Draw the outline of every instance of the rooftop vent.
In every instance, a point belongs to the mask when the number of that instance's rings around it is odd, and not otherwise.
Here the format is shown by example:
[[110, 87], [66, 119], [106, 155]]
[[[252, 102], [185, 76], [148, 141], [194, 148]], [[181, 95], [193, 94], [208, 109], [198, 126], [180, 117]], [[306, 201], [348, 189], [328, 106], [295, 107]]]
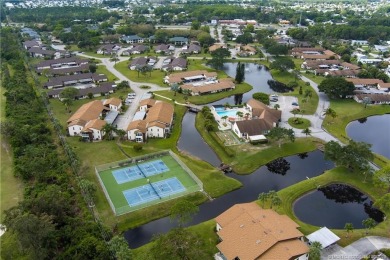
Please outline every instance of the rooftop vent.
[[261, 242], [261, 240], [258, 240], [257, 239], [256, 244], [260, 244]]

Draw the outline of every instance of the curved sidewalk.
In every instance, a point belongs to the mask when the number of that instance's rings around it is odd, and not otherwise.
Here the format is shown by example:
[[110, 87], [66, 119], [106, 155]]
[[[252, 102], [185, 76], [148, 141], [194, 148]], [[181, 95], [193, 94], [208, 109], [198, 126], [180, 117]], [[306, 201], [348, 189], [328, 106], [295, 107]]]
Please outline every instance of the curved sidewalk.
[[322, 250], [321, 255], [321, 260], [334, 259], [361, 259], [366, 256], [375, 251], [385, 248], [390, 248], [390, 238], [381, 237], [377, 236], [369, 236], [362, 238], [343, 248], [339, 246], [335, 246], [329, 249]]

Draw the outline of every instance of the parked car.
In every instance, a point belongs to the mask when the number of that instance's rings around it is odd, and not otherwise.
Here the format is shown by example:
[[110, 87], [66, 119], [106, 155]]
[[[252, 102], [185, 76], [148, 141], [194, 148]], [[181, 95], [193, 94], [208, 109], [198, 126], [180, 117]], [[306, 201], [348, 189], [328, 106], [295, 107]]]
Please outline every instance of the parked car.
[[277, 102], [279, 100], [276, 98], [270, 98], [270, 101], [273, 102]]
[[294, 106], [298, 106], [299, 104], [296, 102], [292, 102], [293, 107]]

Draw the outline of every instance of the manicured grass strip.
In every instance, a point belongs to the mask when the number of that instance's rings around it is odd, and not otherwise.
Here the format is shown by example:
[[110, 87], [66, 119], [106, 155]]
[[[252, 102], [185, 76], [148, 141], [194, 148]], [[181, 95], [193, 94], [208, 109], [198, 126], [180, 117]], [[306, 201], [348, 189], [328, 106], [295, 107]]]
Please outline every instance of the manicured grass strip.
[[326, 78], [323, 76], [317, 76], [312, 73], [304, 73], [301, 75], [309, 79], [318, 84], [319, 84]]
[[117, 78], [109, 71], [108, 70], [105, 65], [98, 65], [97, 68], [96, 73], [99, 74], [105, 74], [107, 77], [109, 82], [112, 82], [117, 80]]
[[[362, 174], [350, 172], [345, 168], [337, 167], [309, 180], [305, 180], [303, 181], [288, 187], [278, 192], [279, 195], [282, 201], [282, 205], [276, 209], [278, 212], [287, 215], [295, 221], [301, 226], [301, 231], [306, 235], [318, 229], [319, 228], [300, 221], [294, 214], [293, 209], [294, 202], [299, 198], [310, 191], [315, 190], [318, 185], [325, 186], [334, 183], [344, 183], [352, 186], [370, 196], [373, 201], [378, 199], [385, 194], [386, 191], [375, 186], [373, 184], [369, 177], [365, 182]], [[346, 238], [346, 230], [332, 230], [332, 231], [341, 238], [339, 245], [344, 246], [362, 237], [366, 236], [364, 229], [355, 230], [349, 234], [349, 238]], [[388, 231], [390, 227], [390, 219], [388, 219], [379, 224], [373, 229], [370, 231], [370, 235], [375, 235], [388, 237]], [[390, 212], [383, 212], [388, 216]], [[262, 202], [258, 202], [260, 206]]]
[[124, 61], [117, 63], [114, 67], [125, 76], [131, 80], [137, 82], [153, 83], [158, 85], [161, 86], [166, 86], [166, 84], [164, 84], [163, 80], [166, 74], [166, 72], [159, 70], [153, 70], [150, 74], [149, 72], [144, 75], [142, 73], [138, 73], [138, 71], [129, 69], [128, 66], [131, 62], [129, 61]]
[[[304, 118], [294, 117], [290, 118], [288, 120], [289, 125], [295, 128], [300, 129], [305, 129], [309, 127], [310, 127], [311, 124], [309, 120]], [[297, 123], [298, 122], [300, 123]]]

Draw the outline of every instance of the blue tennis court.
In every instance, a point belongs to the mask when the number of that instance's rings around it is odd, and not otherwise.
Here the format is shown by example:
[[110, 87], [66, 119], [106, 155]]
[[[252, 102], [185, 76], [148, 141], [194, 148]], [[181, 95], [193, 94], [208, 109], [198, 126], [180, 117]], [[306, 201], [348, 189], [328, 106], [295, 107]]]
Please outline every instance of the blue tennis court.
[[137, 187], [129, 190], [123, 191], [123, 193], [127, 201], [130, 206], [135, 206], [155, 200], [162, 198], [167, 197], [174, 194], [186, 191], [186, 189], [179, 180], [175, 177]]
[[157, 161], [148, 162], [140, 164], [137, 165], [139, 166], [133, 166], [112, 171], [112, 173], [117, 183], [120, 184], [128, 182], [147, 177], [163, 173], [164, 172], [169, 171], [169, 169], [162, 160], [155, 160]]

